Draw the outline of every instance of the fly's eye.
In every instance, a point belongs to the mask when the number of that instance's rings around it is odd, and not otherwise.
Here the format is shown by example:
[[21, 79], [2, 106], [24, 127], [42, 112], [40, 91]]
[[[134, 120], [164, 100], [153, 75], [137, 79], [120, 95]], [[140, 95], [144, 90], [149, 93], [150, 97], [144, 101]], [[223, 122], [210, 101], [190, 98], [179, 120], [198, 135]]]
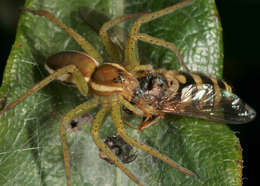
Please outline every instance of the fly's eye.
[[158, 79], [157, 81], [159, 86], [161, 87], [159, 88], [163, 88], [165, 86], [165, 82], [161, 79]]
[[153, 79], [152, 81], [151, 79], [148, 83], [147, 88], [148, 90], [152, 90], [154, 83]]

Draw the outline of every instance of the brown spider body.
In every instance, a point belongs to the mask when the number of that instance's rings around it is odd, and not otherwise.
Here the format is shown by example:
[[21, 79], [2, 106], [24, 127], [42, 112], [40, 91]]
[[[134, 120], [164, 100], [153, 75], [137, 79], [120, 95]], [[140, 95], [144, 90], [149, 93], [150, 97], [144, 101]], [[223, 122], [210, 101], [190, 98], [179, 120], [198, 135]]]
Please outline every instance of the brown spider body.
[[[89, 84], [92, 93], [101, 96], [108, 96], [116, 94], [120, 94], [126, 99], [130, 101], [133, 95], [133, 91], [139, 84], [136, 78], [130, 73], [122, 66], [116, 63], [104, 63], [100, 65], [95, 59], [82, 52], [74, 51], [63, 51], [49, 57], [46, 62], [45, 65], [46, 70], [50, 73], [52, 73], [66, 66], [71, 65], [75, 65], [80, 72], [83, 76], [85, 80]], [[73, 74], [65, 74], [56, 78], [64, 83], [74, 84], [76, 80], [73, 80]]]

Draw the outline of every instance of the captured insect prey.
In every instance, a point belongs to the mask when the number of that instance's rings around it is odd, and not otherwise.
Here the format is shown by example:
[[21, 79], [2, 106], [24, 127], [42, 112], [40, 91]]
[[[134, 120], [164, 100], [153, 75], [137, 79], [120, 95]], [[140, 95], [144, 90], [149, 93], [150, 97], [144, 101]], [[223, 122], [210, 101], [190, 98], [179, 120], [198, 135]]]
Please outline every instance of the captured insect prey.
[[175, 114], [200, 118], [208, 120], [233, 124], [243, 124], [252, 121], [256, 114], [254, 110], [240, 99], [238, 96], [232, 93], [232, 88], [223, 80], [217, 79], [209, 75], [198, 73], [189, 72], [167, 71], [163, 69], [147, 71], [138, 72], [136, 76], [139, 82], [139, 86], [135, 90], [131, 102], [132, 102], [144, 111], [144, 119], [138, 128], [142, 129], [146, 128], [156, 122], [166, 114]]
[[[136, 159], [137, 155], [136, 153], [131, 152], [132, 150], [132, 146], [131, 146], [124, 141], [119, 135], [114, 135], [112, 136], [108, 136], [104, 141], [104, 142], [114, 153], [120, 160], [121, 161], [126, 164], [129, 163], [133, 162]], [[107, 155], [100, 150], [99, 153], [99, 157], [111, 164], [114, 164], [114, 162], [106, 156]]]
[[[201, 168], [184, 162], [179, 156], [178, 162], [174, 161], [171, 157], [175, 158], [174, 154], [161, 153], [161, 149], [157, 150], [149, 140], [141, 142], [130, 135], [128, 129], [139, 135], [141, 131], [157, 123], [168, 114], [171, 114], [230, 124], [242, 124], [250, 122], [255, 118], [256, 112], [233, 93], [230, 85], [225, 81], [212, 75], [199, 72], [193, 72], [188, 68], [190, 64], [185, 65], [184, 60], [188, 63], [175, 44], [140, 32], [141, 25], [178, 11], [185, 11], [185, 8], [191, 8], [194, 2], [193, 0], [185, 0], [161, 10], [123, 15], [112, 19], [103, 24], [99, 31], [99, 36], [109, 59], [105, 59], [97, 49], [93, 45], [74, 30], [66, 25], [51, 13], [47, 11], [24, 8], [24, 14], [32, 16], [42, 16], [71, 37], [81, 47], [83, 51], [70, 50], [57, 52], [53, 52], [51, 56], [45, 58], [44, 68], [50, 74], [14, 100], [4, 99], [0, 113], [1, 119], [7, 117], [10, 110], [15, 110], [17, 105], [33, 94], [37, 95], [37, 92], [55, 80], [67, 86], [76, 88], [85, 101], [66, 113], [59, 123], [59, 131], [64, 167], [65, 176], [62, 174], [67, 186], [74, 185], [72, 164], [70, 146], [71, 141], [67, 142], [67, 134], [72, 130], [77, 132], [90, 126], [90, 135], [99, 152], [96, 154], [98, 159], [107, 166], [116, 166], [121, 174], [121, 171], [128, 180], [140, 186], [144, 185], [142, 175], [136, 174], [130, 166], [134, 165], [141, 155], [134, 150], [144, 151], [149, 157], [153, 156], [152, 162], [159, 161], [168, 166], [167, 170], [173, 169], [186, 179], [201, 181]], [[138, 41], [147, 44], [155, 45], [167, 50], [176, 57], [177, 64], [184, 70], [180, 71], [153, 67], [152, 62], [146, 65], [139, 54]], [[116, 135], [110, 136], [103, 140], [100, 133], [106, 128], [102, 126], [110, 119], [110, 114]], [[134, 21], [128, 34], [118, 25], [130, 20]], [[137, 126], [123, 119], [126, 112], [132, 118], [138, 117], [140, 122]], [[123, 37], [116, 38], [116, 31], [112, 38], [108, 31], [114, 27], [123, 32]], [[28, 120], [38, 120], [32, 117], [28, 114]], [[36, 45], [44, 40], [37, 40]], [[93, 111], [93, 118], [88, 114]], [[39, 146], [43, 152], [46, 149]], [[88, 121], [91, 125], [84, 125]], [[164, 177], [162, 172], [159, 177]], [[181, 153], [186, 150], [180, 149]], [[166, 136], [164, 142], [167, 142]], [[35, 42], [30, 39], [31, 43]]]

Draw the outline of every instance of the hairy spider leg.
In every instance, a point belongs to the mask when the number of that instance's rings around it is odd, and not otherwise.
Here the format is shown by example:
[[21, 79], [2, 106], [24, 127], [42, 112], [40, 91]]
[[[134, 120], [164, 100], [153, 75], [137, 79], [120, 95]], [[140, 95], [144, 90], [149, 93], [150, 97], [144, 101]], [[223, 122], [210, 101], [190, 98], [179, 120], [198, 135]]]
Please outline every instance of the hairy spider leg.
[[116, 25], [139, 16], [143, 14], [140, 13], [135, 13], [137, 14], [130, 14], [124, 15], [117, 17], [116, 17], [111, 20], [104, 23], [101, 28], [99, 32], [99, 35], [104, 46], [106, 50], [106, 51], [112, 59], [118, 62], [120, 61], [120, 55], [118, 52], [118, 50], [114, 43], [112, 42], [108, 33], [108, 30], [115, 26]]
[[[108, 30], [117, 25], [130, 19], [132, 19], [138, 17], [139, 17], [145, 13], [137, 13], [135, 14], [129, 14], [120, 16], [113, 19], [104, 23], [101, 28], [99, 32], [99, 35], [106, 50], [106, 51], [110, 56], [114, 60], [119, 62], [120, 60], [120, 56], [118, 52], [117, 48], [113, 42], [112, 42], [108, 33]], [[151, 70], [153, 69], [152, 65], [138, 65], [133, 69], [133, 73], [135, 73], [139, 71], [147, 70]], [[127, 67], [129, 65], [128, 61], [124, 60], [123, 62], [123, 66]]]
[[[140, 64], [138, 52], [138, 48], [137, 41], [141, 38], [137, 36], [139, 32], [141, 25], [148, 22], [173, 12], [176, 10], [181, 8], [191, 3], [193, 1], [191, 0], [186, 0], [184, 1], [179, 3], [161, 10], [151, 13], [145, 14], [136, 20], [131, 28], [125, 50], [125, 56], [126, 60], [128, 60], [130, 64], [130, 69], [126, 69], [132, 72], [132, 69]], [[149, 38], [145, 39], [141, 37], [143, 41], [161, 46], [169, 46], [165, 48], [167, 48], [171, 49], [175, 54], [180, 64], [185, 70], [189, 71], [189, 70], [184, 63], [178, 50], [176, 46], [172, 43], [171, 46], [166, 41], [159, 39], [154, 40], [156, 39], [155, 38], [150, 36]], [[147, 33], [146, 35], [142, 36], [148, 37]]]
[[118, 96], [119, 102], [123, 105], [128, 109], [134, 113], [135, 113], [135, 115], [139, 116], [143, 116], [144, 114], [144, 112], [137, 107], [132, 104], [123, 98], [123, 96], [119, 95]]
[[73, 119], [84, 114], [92, 109], [93, 109], [98, 106], [99, 102], [99, 98], [100, 97], [96, 96], [90, 100], [85, 102], [82, 104], [81, 104], [72, 110], [67, 113], [63, 118], [60, 124], [60, 129], [59, 133], [60, 133], [62, 149], [63, 153], [64, 160], [65, 172], [67, 180], [67, 186], [70, 186], [71, 184], [70, 165], [69, 148], [67, 143], [66, 130], [66, 125]]
[[191, 72], [185, 64], [175, 44], [159, 39], [155, 37], [153, 37], [147, 34], [139, 33], [131, 37], [136, 41], [139, 40], [149, 43], [166, 48], [170, 49], [171, 51], [175, 53], [175, 54], [178, 59], [179, 64], [188, 72]]
[[114, 122], [117, 133], [122, 137], [125, 142], [148, 153], [157, 158], [163, 161], [173, 167], [190, 176], [198, 177], [196, 175], [196, 174], [178, 164], [172, 160], [168, 157], [162, 154], [156, 150], [149, 146], [137, 141], [128, 135], [124, 127], [124, 124], [122, 120], [121, 110], [121, 106], [116, 102], [118, 98], [116, 96], [112, 96], [110, 97], [112, 104], [112, 112], [111, 110], [112, 118], [113, 122]]
[[58, 19], [50, 13], [46, 11], [31, 10], [31, 9], [24, 8], [23, 10], [30, 13], [43, 16], [50, 21], [55, 24], [64, 31], [75, 40], [84, 51], [93, 58], [100, 63], [104, 62], [102, 57], [95, 48], [92, 44], [91, 44], [84, 38], [75, 31], [72, 28], [68, 27]]
[[[111, 106], [110, 102], [109, 97], [103, 97], [102, 102], [103, 100], [102, 106], [103, 107], [99, 110], [94, 119], [91, 128], [91, 135], [93, 139], [93, 140], [100, 150], [105, 153], [107, 157], [113, 161], [115, 165], [119, 168], [132, 180], [137, 184], [140, 186], [142, 186], [142, 185], [138, 180], [124, 165], [118, 158], [109, 148], [103, 141], [99, 136], [99, 131], [103, 124], [103, 122], [106, 116], [110, 111], [111, 110]], [[118, 106], [118, 99], [114, 99], [115, 102]], [[118, 97], [116, 96], [115, 96], [116, 98]]]
[[38, 91], [42, 88], [49, 84], [52, 81], [65, 74], [71, 73], [75, 83], [77, 87], [83, 96], [86, 96], [88, 92], [88, 86], [83, 76], [76, 66], [72, 65], [68, 65], [54, 72], [44, 79], [35, 85], [26, 92], [19, 97], [14, 101], [9, 104], [0, 111], [0, 115], [16, 106], [18, 104], [26, 98], [32, 94]]

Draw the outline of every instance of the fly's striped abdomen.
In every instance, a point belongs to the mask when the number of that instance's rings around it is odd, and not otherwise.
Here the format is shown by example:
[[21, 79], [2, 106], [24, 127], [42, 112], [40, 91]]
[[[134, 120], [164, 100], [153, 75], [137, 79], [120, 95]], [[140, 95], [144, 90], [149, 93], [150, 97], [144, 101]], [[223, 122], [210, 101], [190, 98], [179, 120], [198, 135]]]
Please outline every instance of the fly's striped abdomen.
[[179, 85], [179, 88], [176, 95], [174, 99], [175, 103], [179, 103], [178, 109], [184, 109], [187, 107], [192, 106], [193, 110], [194, 108], [201, 109], [209, 109], [209, 110], [219, 106], [220, 103], [223, 98], [222, 92], [225, 90], [229, 92], [231, 92], [231, 87], [224, 81], [205, 74], [197, 73], [177, 72], [179, 73], [176, 73], [175, 77], [178, 81]]
[[175, 77], [178, 81], [179, 85], [179, 88], [176, 95], [174, 99], [183, 104], [179, 105], [179, 109], [183, 109], [184, 108], [190, 104], [196, 104], [194, 99], [193, 98], [195, 95], [197, 91], [197, 87], [195, 85], [192, 89], [191, 86], [196, 84], [194, 77], [189, 73], [183, 72], [178, 72]]
[[[173, 77], [168, 79], [169, 88], [166, 94], [168, 97], [163, 97], [158, 108], [160, 109], [161, 113], [166, 114], [164, 113], [176, 114], [195, 117], [219, 122], [226, 122], [236, 124], [242, 124], [251, 121], [255, 116], [255, 111], [241, 100], [238, 96], [232, 93], [232, 89], [225, 81], [212, 77], [212, 76], [199, 73], [192, 73], [172, 71]], [[170, 85], [172, 79], [176, 80], [175, 84]], [[170, 87], [177, 87], [177, 91], [169, 91], [174, 89]], [[173, 96], [169, 97], [172, 93]]]
[[[206, 75], [202, 74], [199, 74], [200, 77], [202, 81], [202, 84], [200, 85], [196, 85], [202, 88], [204, 92], [202, 93], [203, 95], [201, 100], [200, 101], [201, 109], [210, 109], [216, 107], [219, 103], [221, 99], [221, 89], [218, 85], [217, 81], [218, 81], [217, 79], [211, 76]], [[204, 88], [205, 87], [207, 88]]]

